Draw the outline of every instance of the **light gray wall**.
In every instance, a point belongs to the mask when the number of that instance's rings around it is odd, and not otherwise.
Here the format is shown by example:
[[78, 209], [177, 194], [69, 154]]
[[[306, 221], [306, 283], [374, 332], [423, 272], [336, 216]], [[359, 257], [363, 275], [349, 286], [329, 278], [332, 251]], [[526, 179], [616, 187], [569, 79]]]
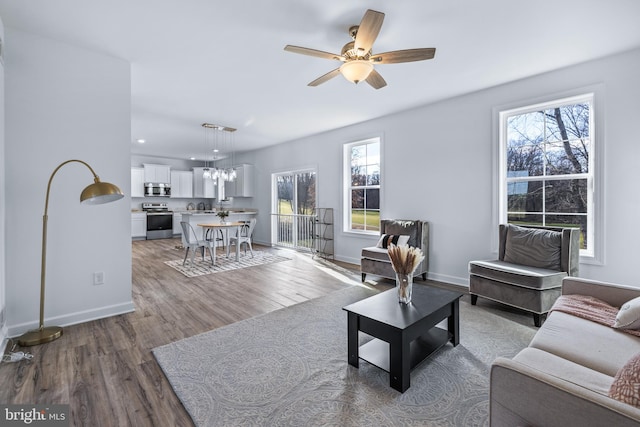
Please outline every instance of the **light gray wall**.
[[[634, 175], [640, 152], [635, 125], [640, 115], [640, 87], [637, 76], [640, 65], [640, 49], [537, 76], [371, 121], [295, 141], [266, 148], [250, 154], [245, 161], [256, 164], [257, 187], [254, 203], [262, 212], [270, 212], [271, 173], [315, 165], [318, 170], [318, 195], [320, 207], [336, 208], [336, 258], [358, 264], [361, 247], [374, 243], [375, 238], [364, 238], [341, 232], [342, 203], [342, 147], [344, 143], [379, 135], [383, 140], [382, 218], [424, 219], [430, 222], [430, 277], [451, 283], [468, 284], [467, 266], [470, 260], [496, 257], [497, 212], [495, 190], [496, 135], [494, 125], [494, 110], [504, 106], [526, 105], [545, 97], [562, 96], [568, 92], [596, 85], [602, 88], [601, 111], [595, 112], [605, 116], [602, 140], [596, 142], [603, 145], [603, 185], [598, 191], [603, 192], [604, 234], [600, 243], [604, 245], [604, 265], [581, 265], [581, 276], [639, 286], [635, 269], [640, 231], [635, 225], [640, 198]], [[260, 215], [255, 240], [270, 242], [268, 215]], [[380, 102], [384, 102], [384, 88], [380, 92]]]
[[[33, 35], [6, 27], [6, 139], [5, 143], [6, 213], [6, 292], [9, 334], [14, 335], [36, 326], [39, 313], [41, 232], [47, 182], [54, 169], [66, 159], [81, 159], [90, 164], [102, 180], [118, 185], [126, 195], [130, 195], [130, 65], [122, 60]], [[49, 204], [47, 278], [45, 322], [61, 326], [133, 310], [131, 287], [130, 201], [128, 196], [114, 203], [95, 206], [79, 205], [80, 192], [94, 179], [88, 169], [79, 163], [70, 163], [61, 168], [53, 179]], [[105, 285], [93, 286], [93, 272], [105, 273]]]
[[[5, 349], [4, 341], [7, 334], [6, 322], [5, 285], [6, 274], [5, 263], [5, 249], [6, 245], [5, 240], [5, 213], [6, 209], [5, 166], [6, 157], [5, 152], [5, 141], [4, 136], [5, 132], [4, 97], [4, 64], [0, 58], [0, 160], [0, 198], [0, 342], [1, 348]], [[4, 49], [4, 26], [0, 18], [0, 40]]]

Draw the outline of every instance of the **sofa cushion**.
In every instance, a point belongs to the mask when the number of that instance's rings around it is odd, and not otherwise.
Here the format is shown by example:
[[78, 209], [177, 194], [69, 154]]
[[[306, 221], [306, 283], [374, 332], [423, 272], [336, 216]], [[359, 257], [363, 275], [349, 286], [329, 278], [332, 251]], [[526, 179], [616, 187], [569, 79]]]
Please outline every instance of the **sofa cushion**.
[[421, 247], [421, 228], [418, 221], [412, 220], [385, 220], [381, 222], [383, 225], [382, 234], [399, 235], [408, 235], [409, 237], [408, 246]]
[[567, 276], [567, 273], [554, 270], [518, 265], [502, 261], [494, 260], [492, 261], [472, 261], [469, 265], [469, 272], [473, 275], [500, 282], [511, 284], [517, 286], [534, 289], [548, 289], [561, 287], [563, 278]]
[[615, 328], [626, 329], [640, 329], [640, 296], [627, 302], [621, 306], [616, 318], [614, 325]]
[[629, 359], [640, 351], [640, 338], [622, 331], [562, 312], [554, 311], [548, 317], [531, 342], [530, 347], [537, 348], [604, 374], [614, 377], [618, 371]]
[[513, 360], [526, 365], [532, 368], [590, 390], [605, 396], [608, 396], [613, 381], [613, 377], [593, 370], [545, 351], [530, 347], [524, 349], [513, 358]]
[[382, 234], [375, 247], [387, 249], [392, 244], [396, 246], [400, 246], [407, 245], [409, 240], [409, 235], [400, 235]]
[[561, 260], [562, 232], [541, 229], [525, 228], [509, 224], [506, 235], [504, 261], [515, 264], [554, 270], [561, 270]]
[[614, 379], [610, 388], [609, 393], [610, 397], [636, 407], [640, 407], [640, 352], [634, 356], [619, 370]]
[[361, 257], [390, 263], [391, 262], [388, 255], [388, 250], [383, 248], [375, 247], [367, 247], [362, 249], [361, 253]]

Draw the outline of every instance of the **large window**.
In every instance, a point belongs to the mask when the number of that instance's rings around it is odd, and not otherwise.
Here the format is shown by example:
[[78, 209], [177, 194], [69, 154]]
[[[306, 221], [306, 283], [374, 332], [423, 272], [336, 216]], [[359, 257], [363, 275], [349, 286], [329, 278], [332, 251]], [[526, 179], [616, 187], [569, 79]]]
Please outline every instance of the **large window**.
[[594, 256], [594, 209], [593, 194], [594, 168], [593, 95], [587, 95], [506, 111], [500, 112], [501, 130], [501, 222], [524, 225], [575, 227], [581, 228], [581, 255]]
[[380, 138], [373, 138], [344, 145], [345, 181], [345, 206], [344, 227], [345, 231], [379, 234], [380, 224], [380, 191], [381, 177]]

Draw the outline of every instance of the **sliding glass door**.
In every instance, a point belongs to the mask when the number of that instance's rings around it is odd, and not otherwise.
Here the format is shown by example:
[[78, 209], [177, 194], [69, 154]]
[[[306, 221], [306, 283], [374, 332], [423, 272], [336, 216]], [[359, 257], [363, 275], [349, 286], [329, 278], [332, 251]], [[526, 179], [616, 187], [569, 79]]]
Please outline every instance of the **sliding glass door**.
[[313, 244], [312, 234], [313, 230], [313, 219], [316, 206], [316, 170], [300, 170], [289, 172], [273, 174], [272, 193], [273, 204], [272, 209], [272, 241], [273, 245], [297, 248], [311, 248]]

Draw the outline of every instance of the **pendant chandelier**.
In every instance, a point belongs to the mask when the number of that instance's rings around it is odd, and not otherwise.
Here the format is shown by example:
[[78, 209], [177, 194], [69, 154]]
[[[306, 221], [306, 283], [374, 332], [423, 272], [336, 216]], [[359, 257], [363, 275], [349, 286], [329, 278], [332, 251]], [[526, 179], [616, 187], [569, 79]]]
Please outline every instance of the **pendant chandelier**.
[[[237, 176], [233, 161], [234, 155], [234, 144], [233, 139], [236, 129], [224, 126], [207, 123], [202, 123], [205, 133], [205, 144], [207, 151], [207, 155], [203, 172], [203, 179], [209, 179], [220, 182], [230, 181], [234, 181]], [[208, 152], [212, 153], [211, 160], [211, 167], [209, 167]]]

